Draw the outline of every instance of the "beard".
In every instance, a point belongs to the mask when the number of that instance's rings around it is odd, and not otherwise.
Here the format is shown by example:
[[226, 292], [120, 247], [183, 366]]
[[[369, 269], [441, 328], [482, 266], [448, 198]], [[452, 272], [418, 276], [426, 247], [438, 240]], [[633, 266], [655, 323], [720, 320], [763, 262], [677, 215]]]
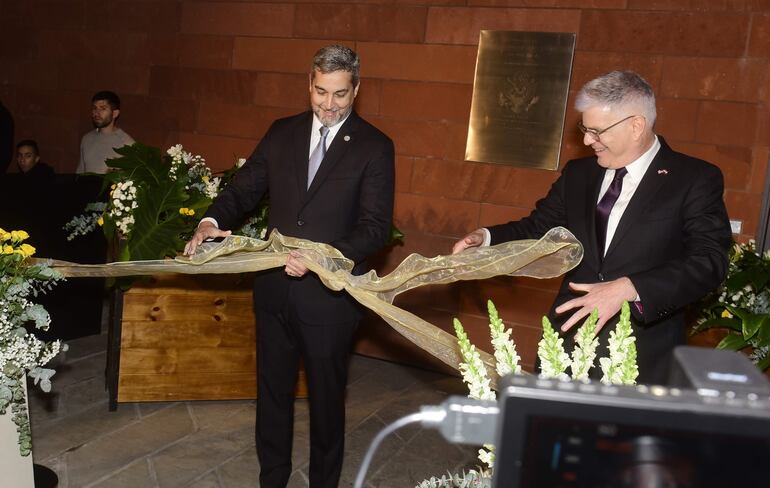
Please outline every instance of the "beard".
[[345, 118], [352, 111], [352, 106], [349, 106], [343, 109], [335, 109], [331, 111], [327, 111], [318, 106], [314, 105], [312, 108], [314, 113], [324, 126], [331, 127], [337, 124], [341, 120]]
[[112, 123], [113, 119], [112, 117], [108, 117], [110, 118], [100, 119], [93, 119], [92, 117], [92, 122], [95, 128], [100, 129], [101, 129], [108, 126]]

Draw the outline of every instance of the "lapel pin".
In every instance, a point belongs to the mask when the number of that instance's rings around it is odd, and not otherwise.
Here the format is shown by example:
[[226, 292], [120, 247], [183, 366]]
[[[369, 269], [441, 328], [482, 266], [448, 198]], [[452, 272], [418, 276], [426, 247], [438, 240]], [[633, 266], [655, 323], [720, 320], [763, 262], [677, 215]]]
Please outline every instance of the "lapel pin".
[[343, 138], [344, 141], [347, 142], [351, 140], [349, 139], [351, 139], [349, 135], [345, 135]]
[[661, 169], [656, 172], [659, 174], [666, 175], [668, 174], [668, 170], [666, 169]]

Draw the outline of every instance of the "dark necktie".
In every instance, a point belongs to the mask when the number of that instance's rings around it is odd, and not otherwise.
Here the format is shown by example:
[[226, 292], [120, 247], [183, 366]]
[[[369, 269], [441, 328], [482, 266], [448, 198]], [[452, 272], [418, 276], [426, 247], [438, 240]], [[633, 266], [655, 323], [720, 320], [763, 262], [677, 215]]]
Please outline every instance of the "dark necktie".
[[599, 248], [600, 256], [604, 257], [606, 235], [609, 216], [613, 207], [617, 200], [621, 192], [622, 188], [623, 179], [628, 170], [624, 167], [615, 171], [614, 177], [607, 190], [597, 205], [596, 210], [596, 229], [597, 241]]
[[309, 188], [321, 164], [326, 152], [326, 138], [329, 132], [329, 128], [325, 126], [321, 126], [320, 129], [321, 138], [312, 153], [309, 160], [308, 171], [307, 188]]

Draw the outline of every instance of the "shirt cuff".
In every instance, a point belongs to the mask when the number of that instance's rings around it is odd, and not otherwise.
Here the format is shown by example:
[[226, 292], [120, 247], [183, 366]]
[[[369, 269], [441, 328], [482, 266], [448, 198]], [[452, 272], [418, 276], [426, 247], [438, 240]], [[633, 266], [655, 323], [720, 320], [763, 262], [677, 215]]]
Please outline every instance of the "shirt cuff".
[[481, 228], [484, 234], [484, 238], [482, 243], [481, 246], [485, 247], [490, 246], [491, 242], [491, 235], [490, 231], [486, 228]]
[[205, 217], [203, 218], [202, 218], [198, 225], [199, 226], [204, 222], [211, 222], [215, 227], [219, 228], [218, 223], [215, 218], [209, 217]]

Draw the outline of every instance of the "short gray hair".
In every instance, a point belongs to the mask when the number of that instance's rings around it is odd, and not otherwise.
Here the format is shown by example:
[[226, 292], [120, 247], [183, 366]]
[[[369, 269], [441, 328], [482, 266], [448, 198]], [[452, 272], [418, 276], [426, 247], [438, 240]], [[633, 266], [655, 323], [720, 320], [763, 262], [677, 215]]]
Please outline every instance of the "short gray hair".
[[593, 106], [605, 106], [613, 110], [631, 105], [636, 105], [642, 110], [641, 114], [647, 119], [650, 130], [654, 125], [656, 118], [656, 106], [654, 92], [648, 82], [638, 74], [632, 71], [613, 71], [587, 82], [581, 89], [576, 98], [575, 107], [580, 112], [584, 112]]
[[314, 76], [316, 70], [326, 74], [338, 71], [345, 71], [351, 73], [353, 86], [357, 86], [360, 78], [360, 59], [356, 52], [346, 46], [338, 45], [329, 45], [318, 50], [314, 56], [311, 68], [311, 76]]

